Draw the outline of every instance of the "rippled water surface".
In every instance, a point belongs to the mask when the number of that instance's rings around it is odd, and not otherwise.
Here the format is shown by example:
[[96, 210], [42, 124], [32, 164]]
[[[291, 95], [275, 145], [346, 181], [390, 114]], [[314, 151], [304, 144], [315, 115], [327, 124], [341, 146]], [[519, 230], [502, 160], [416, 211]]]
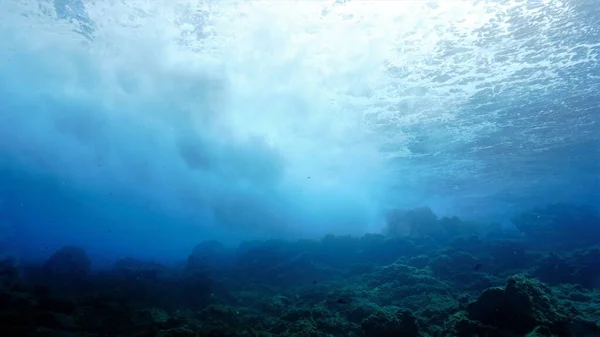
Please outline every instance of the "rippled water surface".
[[[74, 237], [93, 228], [117, 224], [125, 233], [147, 227], [163, 238], [171, 222], [216, 233], [225, 228], [244, 235], [352, 233], [380, 229], [383, 208], [429, 205], [440, 214], [501, 221], [512, 211], [553, 201], [599, 204], [600, 188], [600, 6], [592, 0], [499, 1], [153, 1], [11, 0], [0, 3], [0, 159], [3, 169], [3, 204], [15, 222], [32, 232], [43, 223]], [[185, 241], [187, 234], [172, 234], [173, 240]]]

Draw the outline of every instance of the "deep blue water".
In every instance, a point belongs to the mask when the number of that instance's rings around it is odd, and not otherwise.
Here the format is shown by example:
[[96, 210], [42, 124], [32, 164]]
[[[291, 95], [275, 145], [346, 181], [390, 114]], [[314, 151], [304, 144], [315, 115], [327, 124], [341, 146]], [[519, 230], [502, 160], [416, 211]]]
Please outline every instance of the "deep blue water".
[[359, 235], [384, 229], [387, 209], [429, 206], [438, 214], [511, 226], [509, 219], [521, 210], [554, 202], [600, 206], [600, 25], [600, 7], [592, 0], [422, 2], [294, 1], [269, 2], [205, 1], [199, 3], [155, 1], [5, 0], [0, 6], [0, 253], [42, 259], [64, 244], [84, 245], [97, 262], [127, 255], [171, 260], [186, 256], [196, 243], [210, 238], [233, 244], [243, 239], [317, 237], [330, 233]]

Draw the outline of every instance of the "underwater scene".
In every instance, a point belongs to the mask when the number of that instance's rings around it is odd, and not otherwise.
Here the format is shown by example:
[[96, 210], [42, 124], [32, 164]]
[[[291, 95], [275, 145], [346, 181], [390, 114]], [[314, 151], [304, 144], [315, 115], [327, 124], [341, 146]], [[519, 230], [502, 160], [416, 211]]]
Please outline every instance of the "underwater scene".
[[596, 0], [455, 0], [0, 0], [0, 337], [600, 337], [600, 3]]

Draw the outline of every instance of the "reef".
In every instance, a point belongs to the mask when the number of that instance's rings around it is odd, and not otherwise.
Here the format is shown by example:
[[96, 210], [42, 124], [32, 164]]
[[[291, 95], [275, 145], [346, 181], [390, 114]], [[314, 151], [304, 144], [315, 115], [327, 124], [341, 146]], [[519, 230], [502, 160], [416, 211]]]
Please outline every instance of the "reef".
[[[319, 240], [245, 242], [234, 248], [214, 241], [200, 242], [181, 263], [168, 265], [126, 257], [115, 262], [112, 268], [96, 270], [83, 247], [62, 247], [42, 263], [29, 263], [11, 259], [0, 260], [0, 324], [2, 336], [99, 336], [162, 336], [288, 336], [327, 337], [331, 336], [400, 337], [589, 337], [600, 336], [600, 243], [598, 215], [588, 206], [550, 205], [514, 216], [514, 229], [503, 228], [495, 224], [477, 224], [454, 218], [439, 218], [427, 208], [391, 211], [384, 234], [369, 234], [359, 237], [329, 235]], [[575, 227], [583, 237], [568, 232]]]

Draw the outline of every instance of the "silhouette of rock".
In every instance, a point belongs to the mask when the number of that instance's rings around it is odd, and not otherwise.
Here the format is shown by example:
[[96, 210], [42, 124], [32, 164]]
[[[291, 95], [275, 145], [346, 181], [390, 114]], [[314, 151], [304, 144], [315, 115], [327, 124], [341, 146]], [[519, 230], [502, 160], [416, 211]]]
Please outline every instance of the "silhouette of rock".
[[527, 242], [532, 246], [539, 249], [550, 250], [555, 252], [568, 250], [593, 245], [600, 244], [600, 214], [597, 210], [590, 206], [581, 206], [557, 203], [548, 205], [544, 207], [535, 208], [517, 215], [512, 218], [512, 222], [523, 234]]
[[58, 250], [44, 263], [43, 268], [46, 272], [54, 276], [75, 277], [84, 277], [89, 274], [91, 267], [91, 261], [84, 249], [74, 246], [65, 246]]

